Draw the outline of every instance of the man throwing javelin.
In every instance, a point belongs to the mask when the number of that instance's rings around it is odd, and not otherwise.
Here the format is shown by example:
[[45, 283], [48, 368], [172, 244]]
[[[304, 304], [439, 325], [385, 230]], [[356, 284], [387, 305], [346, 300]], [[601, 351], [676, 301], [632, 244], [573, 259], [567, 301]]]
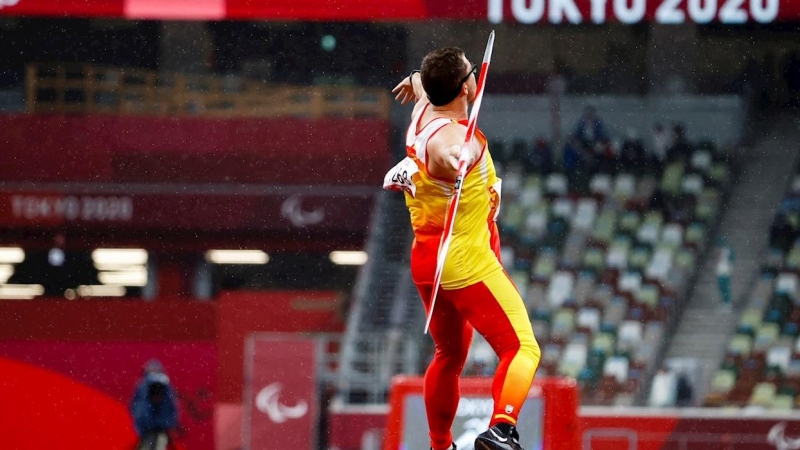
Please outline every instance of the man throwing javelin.
[[[500, 358], [492, 386], [494, 406], [488, 430], [480, 434], [475, 441], [475, 450], [522, 450], [516, 425], [519, 412], [527, 396], [540, 359], [540, 351], [522, 298], [500, 263], [500, 246], [496, 220], [500, 203], [501, 180], [497, 177], [485, 135], [479, 131], [464, 149], [469, 152], [467, 173], [463, 180], [461, 198], [453, 228], [452, 239], [441, 277], [438, 300], [432, 313], [430, 329], [435, 346], [435, 354], [426, 372], [424, 382], [424, 398], [432, 450], [456, 449], [451, 429], [459, 401], [459, 379], [467, 358], [474, 327], [487, 341]], [[426, 308], [430, 313], [433, 284], [447, 209], [457, 174], [459, 156], [467, 134], [468, 105], [475, 100], [477, 86], [476, 67], [470, 63], [461, 49], [450, 47], [435, 50], [424, 57], [420, 71], [414, 71], [392, 90], [402, 104], [415, 101], [406, 141], [407, 157], [388, 172], [384, 181], [384, 188], [404, 191], [415, 237], [411, 254], [411, 273]]]

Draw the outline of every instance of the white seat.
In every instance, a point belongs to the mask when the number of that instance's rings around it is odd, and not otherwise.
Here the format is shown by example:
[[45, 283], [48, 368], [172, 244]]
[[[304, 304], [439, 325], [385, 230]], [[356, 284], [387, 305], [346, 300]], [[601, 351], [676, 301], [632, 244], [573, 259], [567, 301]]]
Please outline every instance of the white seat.
[[530, 186], [532, 187], [527, 187], [522, 190], [519, 200], [521, 205], [529, 208], [536, 205], [541, 201], [542, 197], [542, 193], [540, 187], [536, 186]]
[[597, 216], [597, 203], [592, 199], [581, 199], [577, 204], [574, 219], [572, 225], [576, 230], [585, 231], [590, 230]]
[[547, 177], [546, 182], [546, 190], [548, 193], [560, 196], [568, 194], [568, 180], [564, 174], [557, 173], [551, 175]]
[[504, 200], [507, 192], [511, 198], [515, 193], [520, 192], [523, 185], [523, 178], [522, 174], [516, 171], [509, 170], [503, 178], [503, 189], [502, 189]]
[[675, 405], [677, 393], [677, 378], [675, 374], [671, 372], [659, 372], [654, 376], [651, 390], [648, 402], [648, 405], [652, 407], [669, 407]]
[[575, 364], [578, 364], [582, 366], [586, 364], [588, 350], [587, 349], [587, 345], [582, 343], [571, 343], [567, 344], [562, 356], [562, 362], [567, 362]]
[[703, 191], [704, 184], [703, 180], [701, 176], [697, 174], [690, 174], [683, 177], [681, 189], [685, 193], [698, 195]]
[[573, 211], [573, 205], [572, 201], [567, 198], [563, 197], [555, 200], [552, 205], [552, 212], [554, 216], [564, 218], [568, 220], [572, 219]]
[[771, 367], [775, 366], [779, 367], [784, 374], [788, 372], [792, 357], [792, 351], [790, 347], [782, 346], [777, 346], [769, 349], [767, 355], [767, 367]]
[[706, 150], [698, 150], [693, 153], [691, 159], [691, 167], [695, 169], [699, 170], [703, 172], [707, 172], [711, 169], [712, 161], [712, 156], [710, 152]]
[[639, 241], [655, 245], [658, 241], [660, 232], [660, 225], [655, 223], [649, 223], [641, 225], [637, 233], [637, 238]]
[[679, 247], [683, 245], [683, 240], [684, 230], [682, 225], [675, 223], [669, 223], [663, 227], [661, 241], [666, 244], [675, 247]]
[[618, 284], [617, 288], [623, 292], [634, 292], [638, 290], [641, 286], [642, 282], [642, 278], [640, 274], [636, 272], [625, 272], [618, 280]]
[[590, 192], [594, 194], [607, 195], [611, 192], [612, 188], [612, 181], [610, 176], [606, 174], [596, 174], [590, 181]]
[[614, 196], [621, 198], [629, 198], [633, 197], [636, 192], [636, 180], [634, 176], [629, 174], [621, 174], [616, 177], [614, 188]]
[[643, 326], [641, 322], [633, 320], [625, 320], [620, 324], [618, 332], [618, 340], [620, 344], [625, 343], [630, 343], [637, 344], [643, 340]]
[[513, 247], [507, 246], [501, 246], [501, 257], [504, 269], [509, 272], [513, 269], [515, 253]]
[[571, 296], [574, 284], [574, 276], [571, 272], [563, 271], [558, 271], [551, 276], [547, 295], [549, 304], [553, 307], [559, 307]]
[[525, 231], [534, 237], [538, 237], [543, 236], [546, 232], [548, 219], [548, 215], [545, 209], [531, 211], [525, 219], [524, 226]]
[[647, 277], [662, 281], [666, 281], [669, 275], [670, 270], [672, 266], [673, 256], [673, 251], [670, 249], [659, 249], [654, 254], [645, 271]]
[[618, 356], [614, 356], [605, 360], [603, 371], [604, 376], [613, 376], [618, 383], [623, 383], [628, 379], [629, 361], [626, 357]]
[[600, 327], [600, 312], [595, 308], [583, 308], [578, 311], [577, 318], [577, 323], [579, 327], [585, 327], [590, 329], [594, 334], [598, 331]]
[[616, 269], [623, 270], [627, 268], [627, 264], [628, 252], [625, 248], [619, 247], [612, 247], [606, 255], [606, 266], [610, 268]]
[[790, 273], [782, 273], [777, 276], [775, 287], [775, 292], [779, 294], [787, 294], [795, 297], [797, 293], [798, 281], [797, 275]]

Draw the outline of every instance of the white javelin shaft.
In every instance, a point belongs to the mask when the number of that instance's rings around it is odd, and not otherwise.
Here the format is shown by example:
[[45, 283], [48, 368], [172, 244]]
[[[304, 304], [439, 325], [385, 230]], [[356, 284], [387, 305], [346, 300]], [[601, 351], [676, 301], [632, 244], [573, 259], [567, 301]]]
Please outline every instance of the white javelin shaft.
[[488, 40], [479, 76], [476, 95], [469, 117], [466, 137], [459, 156], [457, 176], [445, 219], [445, 223], [437, 257], [437, 263], [430, 303], [424, 331], [428, 332], [441, 280], [443, 269], [450, 244], [459, 200], [461, 195], [462, 184], [468, 168], [467, 163], [470, 153], [468, 148], [471, 144], [476, 128], [478, 115], [482, 101], [486, 79], [493, 49], [495, 34], [492, 30]]

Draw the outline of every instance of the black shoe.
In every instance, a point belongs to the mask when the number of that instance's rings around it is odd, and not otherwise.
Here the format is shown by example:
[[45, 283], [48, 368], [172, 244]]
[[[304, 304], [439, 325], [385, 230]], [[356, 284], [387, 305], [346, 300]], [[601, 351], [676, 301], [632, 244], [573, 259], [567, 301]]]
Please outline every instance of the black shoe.
[[519, 443], [519, 434], [514, 426], [510, 426], [508, 433], [503, 432], [497, 425], [490, 428], [486, 431], [482, 433], [476, 438], [474, 446], [476, 450], [524, 450]]

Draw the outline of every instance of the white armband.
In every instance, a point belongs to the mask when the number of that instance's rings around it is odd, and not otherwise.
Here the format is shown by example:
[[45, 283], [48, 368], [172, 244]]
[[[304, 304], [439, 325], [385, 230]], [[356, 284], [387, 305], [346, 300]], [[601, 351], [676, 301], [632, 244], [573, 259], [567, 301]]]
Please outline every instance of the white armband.
[[410, 193], [412, 197], [415, 197], [416, 189], [412, 179], [414, 175], [418, 173], [419, 169], [417, 165], [409, 156], [402, 160], [386, 173], [383, 184], [384, 189], [395, 191], [405, 191]]

